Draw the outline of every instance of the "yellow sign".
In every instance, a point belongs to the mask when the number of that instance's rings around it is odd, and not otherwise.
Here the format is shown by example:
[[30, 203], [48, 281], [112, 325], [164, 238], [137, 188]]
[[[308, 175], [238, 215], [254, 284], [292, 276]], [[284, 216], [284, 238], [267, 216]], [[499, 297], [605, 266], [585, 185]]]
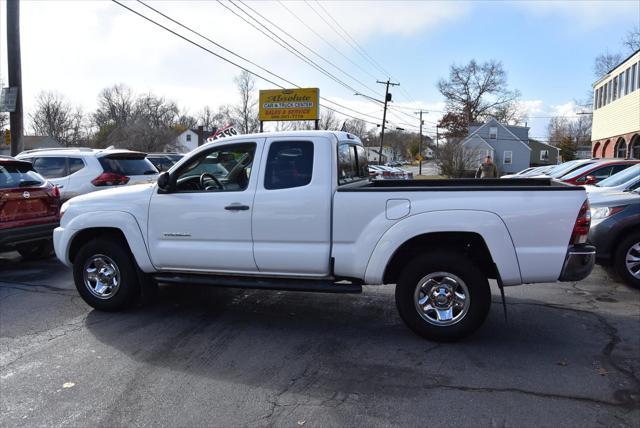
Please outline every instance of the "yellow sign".
[[259, 120], [264, 121], [285, 121], [308, 120], [317, 120], [319, 117], [319, 88], [300, 88], [295, 89], [261, 90], [259, 94]]
[[8, 129], [6, 129], [4, 133], [4, 138], [6, 146], [11, 144], [11, 137], [10, 130]]

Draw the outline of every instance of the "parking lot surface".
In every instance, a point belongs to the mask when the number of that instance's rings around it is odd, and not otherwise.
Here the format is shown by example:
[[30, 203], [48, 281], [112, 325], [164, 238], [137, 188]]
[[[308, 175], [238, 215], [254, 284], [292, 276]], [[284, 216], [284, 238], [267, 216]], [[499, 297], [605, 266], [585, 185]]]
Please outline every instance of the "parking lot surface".
[[489, 319], [477, 334], [463, 342], [447, 344], [430, 343], [409, 332], [397, 315], [391, 286], [366, 287], [362, 295], [340, 295], [224, 289], [186, 286], [162, 286], [157, 302], [122, 313], [103, 313], [92, 310], [77, 296], [69, 270], [54, 260], [25, 263], [13, 254], [0, 255], [0, 426], [374, 426], [640, 426], [640, 292], [614, 282], [599, 267], [586, 281], [507, 288], [508, 320], [506, 324], [497, 289]]

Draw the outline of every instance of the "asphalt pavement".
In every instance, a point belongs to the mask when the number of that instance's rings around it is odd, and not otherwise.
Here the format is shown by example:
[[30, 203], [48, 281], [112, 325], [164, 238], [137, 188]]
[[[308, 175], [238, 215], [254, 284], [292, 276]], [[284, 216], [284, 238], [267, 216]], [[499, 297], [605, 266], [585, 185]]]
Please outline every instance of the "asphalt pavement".
[[422, 340], [406, 328], [396, 313], [392, 286], [366, 287], [362, 295], [341, 295], [224, 289], [190, 286], [162, 286], [156, 302], [121, 313], [103, 313], [92, 310], [77, 296], [69, 270], [53, 259], [43, 262], [23, 262], [14, 254], [0, 255], [0, 426], [293, 426], [433, 426], [544, 427], [640, 426], [640, 292], [614, 282], [599, 267], [585, 282], [530, 285], [506, 289], [509, 322], [505, 322], [497, 289], [489, 318], [481, 331], [461, 343], [439, 344]]

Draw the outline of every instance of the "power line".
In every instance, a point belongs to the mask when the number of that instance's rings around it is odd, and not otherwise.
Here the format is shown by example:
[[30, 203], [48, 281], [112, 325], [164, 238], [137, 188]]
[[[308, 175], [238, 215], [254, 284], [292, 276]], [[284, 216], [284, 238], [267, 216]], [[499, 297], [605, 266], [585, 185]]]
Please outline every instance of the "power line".
[[309, 51], [322, 60], [346, 76], [350, 78], [359, 84], [373, 93], [382, 96], [382, 94], [378, 92], [361, 81], [352, 75], [348, 73], [321, 55], [315, 50], [312, 49], [285, 30], [277, 24], [267, 18], [259, 12], [243, 1], [239, 0], [239, 2], [273, 26]]
[[[220, 0], [217, 0], [218, 3], [234, 14], [279, 45], [283, 48], [325, 75], [337, 83], [354, 92], [358, 91], [325, 69], [300, 51], [274, 32], [272, 30], [234, 2], [230, 0], [229, 3], [235, 7], [271, 34], [268, 34], [264, 31], [231, 9]], [[274, 39], [275, 36], [278, 40]]]
[[[283, 86], [266, 77], [230, 60], [219, 54], [184, 36], [156, 21], [133, 9], [116, 0], [111, 1], [115, 3], [142, 18], [167, 31], [189, 43], [244, 71], [281, 89], [285, 89]], [[323, 105], [322, 107], [353, 119], [361, 120], [366, 123], [374, 125], [378, 125], [378, 123], [369, 121], [343, 112], [334, 108]], [[319, 97], [325, 101], [359, 113], [357, 111], [341, 105], [340, 104], [322, 97]], [[300, 86], [292, 83], [281, 77], [281, 79], [299, 88]]]
[[280, 0], [278, 0], [278, 3], [307, 28], [326, 44], [344, 58], [363, 72], [375, 79], [377, 77], [372, 74], [367, 70], [361, 67], [358, 63], [354, 62], [351, 58], [343, 53], [335, 47], [335, 45], [330, 42], [323, 36], [317, 32], [296, 14], [291, 10]]

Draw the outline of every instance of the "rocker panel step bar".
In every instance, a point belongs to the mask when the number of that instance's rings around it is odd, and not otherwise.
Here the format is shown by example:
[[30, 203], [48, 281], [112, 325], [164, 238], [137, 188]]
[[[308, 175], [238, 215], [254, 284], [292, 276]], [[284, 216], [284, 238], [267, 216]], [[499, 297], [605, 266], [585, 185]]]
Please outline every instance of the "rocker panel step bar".
[[332, 281], [322, 280], [313, 280], [257, 277], [255, 278], [229, 276], [207, 275], [175, 273], [159, 273], [152, 276], [155, 280], [161, 283], [175, 283], [235, 288], [275, 290], [332, 293], [351, 293], [355, 294], [363, 292], [361, 284], [347, 283], [337, 283]]

